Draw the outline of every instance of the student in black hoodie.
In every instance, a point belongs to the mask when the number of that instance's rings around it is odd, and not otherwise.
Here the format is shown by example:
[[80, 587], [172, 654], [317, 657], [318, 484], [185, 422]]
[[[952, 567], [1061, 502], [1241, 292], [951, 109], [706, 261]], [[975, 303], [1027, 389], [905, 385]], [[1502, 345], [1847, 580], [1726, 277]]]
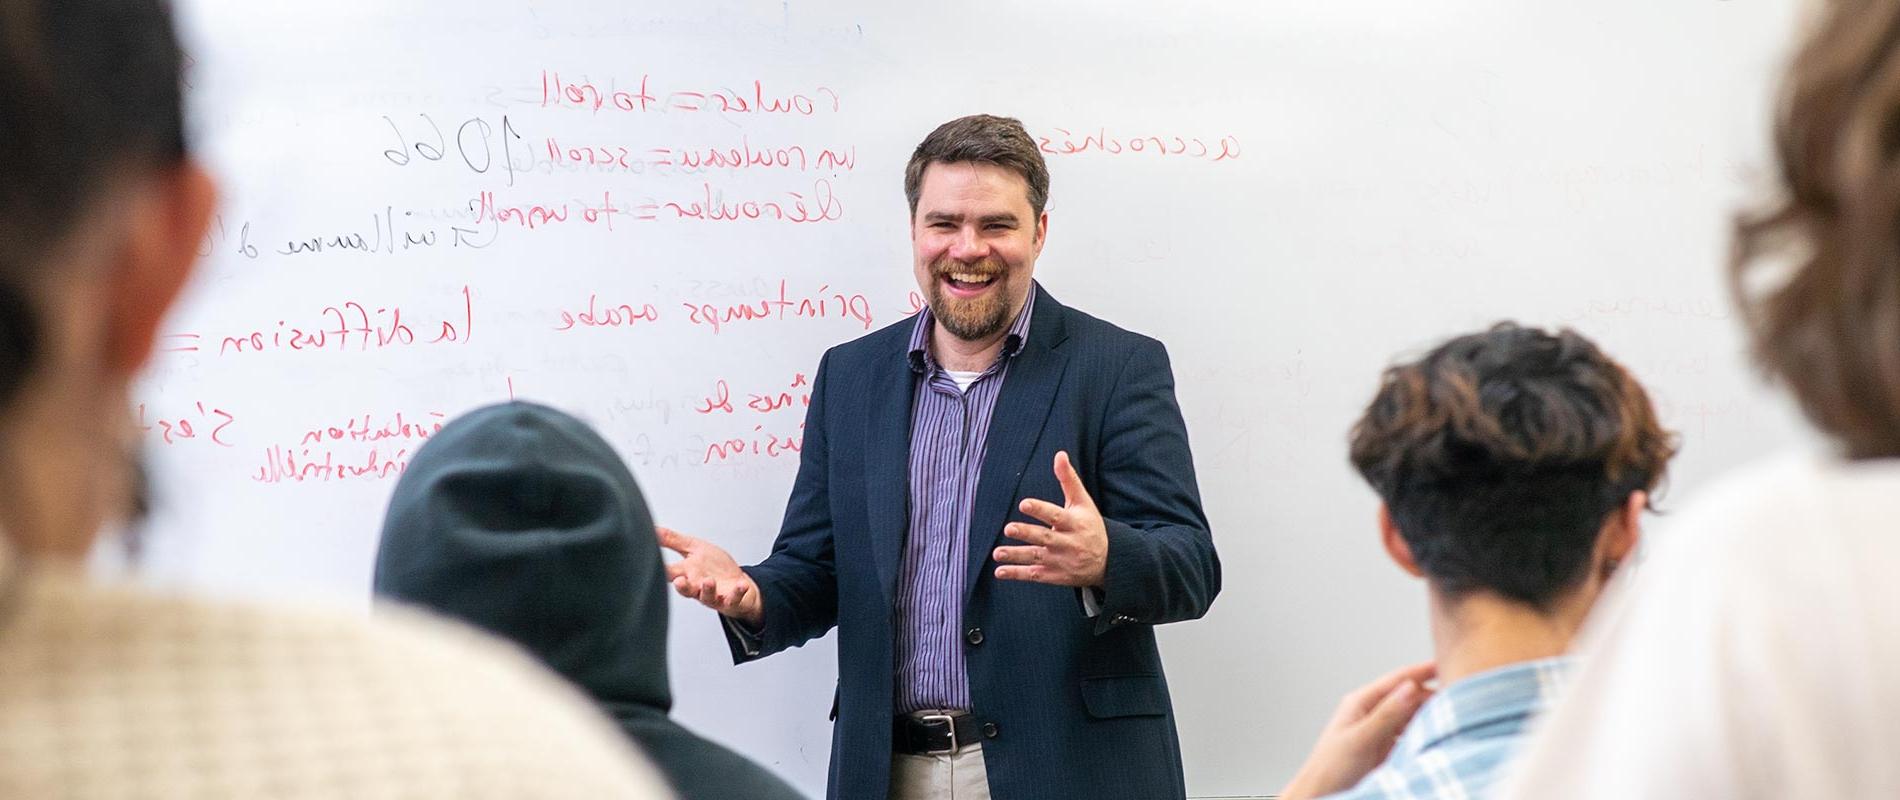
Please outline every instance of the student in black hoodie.
[[591, 695], [655, 761], [684, 800], [790, 799], [803, 797], [765, 769], [669, 720], [671, 701], [667, 668], [668, 587], [649, 511], [631, 473], [610, 446], [580, 420], [545, 407], [519, 402], [482, 408], [444, 427], [417, 453], [397, 487], [386, 518], [375, 567], [374, 588], [378, 595], [432, 609], [515, 641]]

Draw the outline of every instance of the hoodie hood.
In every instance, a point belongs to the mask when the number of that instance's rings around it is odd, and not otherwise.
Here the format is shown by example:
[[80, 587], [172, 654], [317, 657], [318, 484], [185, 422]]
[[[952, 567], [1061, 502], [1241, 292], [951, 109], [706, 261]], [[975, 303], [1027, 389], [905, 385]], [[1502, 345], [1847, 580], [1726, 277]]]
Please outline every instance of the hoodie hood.
[[609, 444], [585, 424], [566, 414], [538, 405], [518, 402], [481, 408], [445, 426], [416, 454], [396, 487], [384, 525], [374, 571], [374, 590], [380, 596], [431, 609], [516, 642], [599, 701], [615, 707], [644, 707], [664, 714], [671, 706], [666, 660], [668, 613], [664, 568], [650, 513], [631, 473]]

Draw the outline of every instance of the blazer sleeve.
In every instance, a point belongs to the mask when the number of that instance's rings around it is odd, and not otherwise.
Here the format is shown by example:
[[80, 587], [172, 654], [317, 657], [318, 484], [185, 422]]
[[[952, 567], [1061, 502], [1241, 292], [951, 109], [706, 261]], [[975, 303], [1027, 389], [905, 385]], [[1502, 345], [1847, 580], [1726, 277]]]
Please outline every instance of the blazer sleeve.
[[759, 587], [765, 622], [759, 632], [741, 632], [733, 625], [723, 625], [734, 662], [742, 663], [797, 646], [827, 633], [837, 622], [837, 585], [828, 482], [827, 416], [830, 354], [826, 353], [814, 378], [810, 404], [807, 410], [799, 467], [779, 534], [767, 559], [745, 569]]
[[1107, 405], [1095, 498], [1106, 524], [1109, 545], [1100, 612], [1095, 618], [1097, 634], [1125, 624], [1159, 624], [1198, 618], [1206, 613], [1220, 588], [1220, 565], [1200, 499], [1185, 426], [1174, 392], [1174, 380], [1164, 345], [1145, 336], [1132, 351]]

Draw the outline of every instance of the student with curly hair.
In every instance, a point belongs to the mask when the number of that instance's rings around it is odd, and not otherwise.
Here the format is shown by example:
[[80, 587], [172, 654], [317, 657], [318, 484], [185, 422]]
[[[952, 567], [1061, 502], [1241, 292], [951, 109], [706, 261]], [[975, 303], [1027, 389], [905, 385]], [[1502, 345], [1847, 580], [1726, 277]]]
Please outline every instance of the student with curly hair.
[[[1672, 437], [1661, 429], [1647, 395], [1634, 378], [1584, 337], [1568, 330], [1553, 334], [1507, 323], [1448, 341], [1419, 360], [1392, 367], [1352, 433], [1351, 460], [1382, 501], [1378, 525], [1385, 551], [1401, 569], [1428, 582], [1434, 660], [1396, 671], [1345, 697], [1309, 759], [1280, 797], [1293, 800], [1337, 792], [1352, 800], [1480, 797], [1495, 784], [1533, 719], [1554, 699], [1573, 636], [1640, 536], [1640, 519], [1674, 452]], [[1423, 684], [1435, 676], [1440, 688], [1434, 693]]]

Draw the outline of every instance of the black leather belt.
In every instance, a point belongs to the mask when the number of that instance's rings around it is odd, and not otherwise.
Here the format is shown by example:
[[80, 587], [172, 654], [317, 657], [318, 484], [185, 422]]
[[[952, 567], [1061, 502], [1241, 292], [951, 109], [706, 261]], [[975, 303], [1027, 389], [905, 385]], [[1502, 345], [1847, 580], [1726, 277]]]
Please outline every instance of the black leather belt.
[[946, 714], [907, 715], [895, 717], [893, 732], [893, 751], [900, 754], [948, 754], [956, 751], [960, 746], [981, 741], [981, 729], [972, 715], [960, 712], [954, 715]]

